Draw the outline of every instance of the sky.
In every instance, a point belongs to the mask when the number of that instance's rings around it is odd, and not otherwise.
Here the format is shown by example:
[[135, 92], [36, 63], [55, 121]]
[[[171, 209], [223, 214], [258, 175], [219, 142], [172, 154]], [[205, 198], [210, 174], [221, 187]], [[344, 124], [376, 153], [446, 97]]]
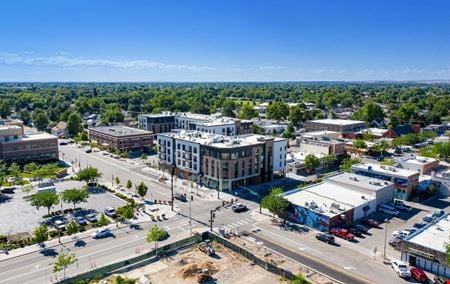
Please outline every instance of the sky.
[[203, 0], [118, 1], [112, 0], [1, 0], [0, 5], [0, 81], [27, 81], [140, 82], [183, 81], [362, 81], [385, 80], [450, 80], [450, 1], [444, 0], [354, 0]]

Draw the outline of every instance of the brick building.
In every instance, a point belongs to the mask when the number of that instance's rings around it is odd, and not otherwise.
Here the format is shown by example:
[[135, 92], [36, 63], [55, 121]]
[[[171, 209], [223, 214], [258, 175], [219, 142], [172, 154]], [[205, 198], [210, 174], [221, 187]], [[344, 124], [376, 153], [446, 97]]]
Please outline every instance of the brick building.
[[100, 145], [108, 147], [110, 151], [115, 151], [117, 150], [125, 152], [132, 151], [146, 151], [150, 150], [153, 144], [153, 133], [148, 131], [143, 130], [129, 127], [121, 125], [115, 125], [113, 126], [104, 126], [92, 128], [88, 129], [90, 140], [95, 141]]

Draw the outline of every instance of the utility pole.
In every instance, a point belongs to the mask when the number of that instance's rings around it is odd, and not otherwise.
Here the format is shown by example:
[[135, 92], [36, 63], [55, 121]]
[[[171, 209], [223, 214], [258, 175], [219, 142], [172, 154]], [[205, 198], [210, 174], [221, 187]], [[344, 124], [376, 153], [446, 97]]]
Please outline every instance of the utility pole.
[[190, 234], [190, 238], [192, 235], [192, 221], [191, 212], [192, 214], [191, 209], [191, 204], [193, 200], [193, 197], [191, 192], [189, 200], [189, 218]]
[[383, 257], [386, 258], [386, 248], [387, 236], [387, 232], [389, 220], [387, 219], [385, 219], [385, 233], [384, 244], [384, 248]]
[[174, 198], [173, 187], [174, 171], [175, 167], [176, 166], [172, 165], [171, 172], [171, 210], [174, 211]]
[[210, 210], [210, 221], [209, 219], [210, 223], [210, 231], [213, 231], [213, 226], [212, 228], [213, 224], [213, 221], [215, 217], [215, 214], [213, 210]]

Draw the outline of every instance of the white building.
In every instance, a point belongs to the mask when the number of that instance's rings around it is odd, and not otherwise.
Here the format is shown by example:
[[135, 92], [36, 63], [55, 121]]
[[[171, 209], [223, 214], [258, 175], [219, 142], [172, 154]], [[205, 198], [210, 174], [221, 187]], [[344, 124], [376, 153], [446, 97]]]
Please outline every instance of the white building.
[[413, 171], [418, 172], [423, 175], [428, 174], [435, 170], [439, 167], [439, 160], [433, 158], [418, 156], [409, 156], [411, 157], [402, 158], [397, 161], [399, 165], [403, 168]]

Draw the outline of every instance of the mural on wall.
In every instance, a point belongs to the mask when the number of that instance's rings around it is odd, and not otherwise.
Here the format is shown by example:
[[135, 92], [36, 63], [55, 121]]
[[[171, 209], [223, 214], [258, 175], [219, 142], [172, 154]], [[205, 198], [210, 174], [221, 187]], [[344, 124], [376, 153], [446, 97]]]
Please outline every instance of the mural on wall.
[[321, 231], [328, 231], [329, 227], [329, 217], [320, 214], [310, 210], [306, 208], [296, 206], [290, 209], [288, 213], [288, 218], [298, 223], [306, 225], [306, 226], [314, 228]]

